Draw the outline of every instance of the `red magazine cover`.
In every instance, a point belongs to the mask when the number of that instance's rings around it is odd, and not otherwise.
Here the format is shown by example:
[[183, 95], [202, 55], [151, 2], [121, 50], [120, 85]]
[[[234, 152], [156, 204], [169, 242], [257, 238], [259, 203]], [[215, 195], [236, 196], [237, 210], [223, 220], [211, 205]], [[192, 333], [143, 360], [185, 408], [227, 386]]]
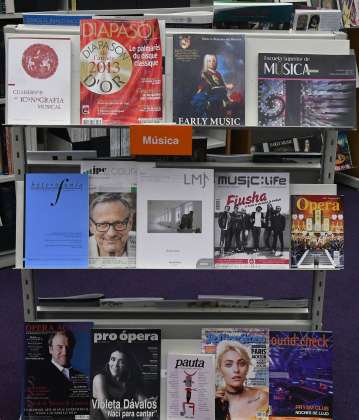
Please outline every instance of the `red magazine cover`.
[[157, 19], [143, 19], [127, 21], [91, 19], [81, 20], [80, 41], [80, 78], [81, 124], [88, 124], [103, 125], [110, 124], [132, 124], [150, 122], [156, 122], [162, 119], [162, 51], [159, 25]]

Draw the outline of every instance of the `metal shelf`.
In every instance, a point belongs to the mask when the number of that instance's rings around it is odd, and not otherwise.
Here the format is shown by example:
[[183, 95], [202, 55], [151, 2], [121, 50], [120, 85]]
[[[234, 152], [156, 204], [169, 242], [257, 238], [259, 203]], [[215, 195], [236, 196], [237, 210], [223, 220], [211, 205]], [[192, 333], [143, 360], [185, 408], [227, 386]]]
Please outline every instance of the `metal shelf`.
[[0, 268], [11, 267], [13, 267], [15, 264], [15, 252], [14, 250], [10, 250], [8, 251], [0, 252]]
[[[282, 171], [285, 170], [321, 170], [321, 163], [316, 163], [312, 164], [306, 163], [267, 163], [245, 162], [195, 162], [187, 161], [189, 162], [173, 161], [157, 161], [156, 166], [160, 168], [184, 168], [182, 167], [191, 168], [224, 169], [250, 169], [257, 170], [261, 169], [268, 170], [273, 170], [273, 169]], [[31, 159], [27, 162], [29, 166], [81, 166], [81, 161], [65, 160], [41, 160]]]
[[151, 305], [143, 301], [143, 305], [127, 303], [113, 307], [97, 306], [68, 306], [38, 305], [36, 308], [38, 319], [55, 320], [63, 319], [80, 320], [92, 320], [96, 325], [107, 324], [126, 327], [161, 328], [163, 335], [166, 339], [186, 339], [197, 338], [201, 336], [201, 328], [206, 327], [250, 327], [257, 326], [274, 329], [310, 329], [312, 324], [310, 307], [253, 307], [240, 303], [195, 301], [168, 301], [164, 300]]
[[22, 13], [3, 13], [5, 14], [0, 14], [0, 20], [20, 19], [22, 19], [23, 16]]
[[10, 182], [15, 181], [15, 175], [1, 175], [0, 173], [0, 183]]
[[280, 171], [287, 170], [321, 170], [321, 163], [315, 163], [311, 164], [307, 163], [269, 163], [265, 162], [261, 163], [255, 162], [183, 162], [159, 161], [155, 166], [162, 168], [180, 168], [184, 167], [193, 168], [225, 169], [248, 169], [257, 170], [261, 169], [268, 170], [276, 170]]
[[345, 173], [343, 172], [339, 172], [335, 174], [335, 178], [336, 182], [346, 185], [356, 190], [359, 190], [359, 178]]

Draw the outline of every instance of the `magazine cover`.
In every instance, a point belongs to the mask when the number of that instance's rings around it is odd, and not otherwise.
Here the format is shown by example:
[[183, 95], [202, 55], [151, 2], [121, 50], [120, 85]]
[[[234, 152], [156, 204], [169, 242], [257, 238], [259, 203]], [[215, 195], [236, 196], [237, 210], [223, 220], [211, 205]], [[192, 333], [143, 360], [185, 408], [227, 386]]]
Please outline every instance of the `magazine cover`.
[[288, 152], [311, 153], [321, 153], [322, 149], [322, 139], [320, 135], [309, 135], [311, 136], [297, 137], [292, 137], [280, 139], [277, 139], [265, 142], [262, 142], [255, 145], [255, 152], [273, 152], [284, 153]]
[[311, 195], [304, 195], [300, 196], [292, 196], [291, 254], [291, 265], [294, 268], [307, 269], [325, 269], [344, 268], [344, 219], [343, 198], [339, 196]]
[[215, 268], [264, 269], [268, 268], [283, 269], [289, 268], [290, 217], [289, 212], [289, 173], [263, 173], [215, 172], [215, 202], [214, 223], [215, 251]]
[[270, 331], [269, 361], [270, 395], [271, 418], [290, 419], [304, 419], [316, 418], [332, 420], [333, 416], [333, 382], [332, 363], [333, 341], [332, 332], [297, 332]]
[[25, 366], [23, 396], [23, 419], [28, 420], [36, 418], [47, 420], [58, 419], [70, 419], [88, 418], [90, 398], [89, 384], [91, 349], [90, 330], [93, 323], [47, 322], [27, 322], [24, 334]]
[[25, 185], [25, 255], [24, 264], [25, 268], [88, 268], [88, 176], [83, 174], [69, 173], [50, 174], [32, 173], [26, 174]]
[[258, 71], [258, 125], [272, 127], [292, 126], [315, 127], [345, 127], [352, 128], [356, 126], [356, 67], [355, 56], [349, 55], [314, 55], [265, 53], [267, 54], [259, 54]]
[[216, 376], [215, 380], [216, 384], [215, 415], [216, 420], [225, 419], [229, 416], [243, 420], [269, 420], [269, 385], [268, 356], [269, 334], [268, 330], [256, 329], [222, 328], [211, 329], [202, 329], [202, 353], [215, 354]]
[[[106, 161], [82, 161], [81, 166], [81, 172], [89, 176], [89, 260], [89, 268], [134, 268], [136, 264], [136, 207], [137, 185], [137, 170], [138, 164], [134, 162]], [[143, 164], [150, 167], [154, 164]]]
[[141, 420], [160, 420], [160, 372], [161, 350], [161, 331], [153, 329], [102, 329], [98, 328], [93, 330], [92, 341], [92, 363], [91, 368], [92, 396], [90, 408], [90, 420], [135, 418]]
[[353, 166], [350, 150], [349, 142], [347, 134], [344, 132], [338, 131], [336, 158], [335, 167], [336, 172], [337, 171], [341, 171], [349, 169], [351, 169]]
[[169, 353], [167, 359], [167, 420], [180, 420], [184, 418], [189, 418], [199, 420], [213, 420], [215, 417], [215, 360], [213, 355], [185, 354]]
[[137, 232], [140, 239], [137, 243], [137, 251], [136, 260], [138, 268], [213, 268], [213, 217], [214, 191], [214, 177], [212, 169], [179, 169], [169, 168], [165, 169], [141, 167], [138, 173], [138, 188], [137, 205], [138, 213], [142, 215], [137, 221]]
[[293, 30], [302, 31], [339, 31], [343, 26], [342, 18], [342, 14], [341, 10], [330, 10], [326, 9], [316, 10], [311, 10], [305, 9], [303, 10], [297, 9], [294, 16], [293, 23]]
[[359, 4], [358, 0], [339, 0], [341, 11], [342, 11], [343, 25], [346, 28], [356, 27], [359, 26]]
[[180, 124], [211, 126], [245, 126], [245, 40], [243, 35], [180, 34], [173, 36], [173, 121]]
[[91, 19], [81, 20], [80, 31], [80, 80], [81, 124], [131, 124], [160, 121], [162, 117], [162, 50], [159, 25], [157, 19], [142, 19], [129, 21]]
[[27, 125], [34, 124], [53, 124], [66, 125], [71, 124], [71, 40], [67, 38], [31, 38], [23, 37], [9, 37], [7, 47], [7, 93], [6, 104], [7, 124]]

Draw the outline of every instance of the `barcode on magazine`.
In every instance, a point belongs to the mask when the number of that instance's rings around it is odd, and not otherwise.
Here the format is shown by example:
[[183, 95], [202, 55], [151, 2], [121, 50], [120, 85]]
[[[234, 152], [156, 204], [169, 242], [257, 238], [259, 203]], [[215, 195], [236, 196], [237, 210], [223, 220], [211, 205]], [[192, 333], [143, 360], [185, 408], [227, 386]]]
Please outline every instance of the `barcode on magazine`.
[[82, 118], [82, 124], [89, 125], [103, 125], [103, 119], [101, 118]]
[[216, 199], [215, 202], [215, 211], [220, 211], [221, 209], [221, 203], [220, 199]]

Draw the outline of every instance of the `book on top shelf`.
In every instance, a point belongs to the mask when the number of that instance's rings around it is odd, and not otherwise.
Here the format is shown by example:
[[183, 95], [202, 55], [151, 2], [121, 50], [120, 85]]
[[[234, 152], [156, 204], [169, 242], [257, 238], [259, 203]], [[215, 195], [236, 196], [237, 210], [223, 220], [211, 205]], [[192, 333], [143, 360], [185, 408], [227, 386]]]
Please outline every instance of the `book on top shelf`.
[[342, 14], [340, 10], [310, 10], [306, 9], [304, 10], [296, 10], [293, 22], [293, 30], [300, 31], [339, 31], [343, 26], [342, 18]]
[[157, 19], [119, 20], [91, 19], [93, 20], [81, 20], [80, 31], [80, 115], [81, 123], [98, 125], [107, 124], [131, 124], [161, 121], [163, 117], [162, 102], [162, 56], [163, 48], [160, 37], [160, 26]]
[[289, 173], [251, 173], [229, 172], [215, 172], [215, 205], [214, 220], [215, 242], [214, 251], [215, 257], [214, 262], [216, 268], [267, 269], [289, 269], [289, 234], [290, 230], [289, 201]]
[[258, 125], [272, 127], [298, 126], [307, 127], [343, 127], [352, 128], [356, 126], [356, 68], [355, 55], [315, 55], [295, 54], [259, 53], [258, 58]]
[[12, 35], [7, 42], [7, 84], [6, 123], [15, 125], [50, 124], [66, 125], [71, 124], [71, 40], [67, 38], [39, 38], [20, 35], [16, 37]]
[[344, 218], [343, 199], [341, 196], [319, 195], [293, 195], [291, 206], [292, 210], [291, 231], [291, 266], [295, 268], [304, 269], [332, 269], [344, 267]]
[[289, 30], [294, 9], [292, 3], [250, 2], [221, 2], [215, 1], [214, 6], [213, 27], [219, 29], [238, 29], [271, 30]]
[[271, 419], [278, 419], [282, 420], [289, 419], [324, 419], [333, 420], [333, 374], [332, 369], [333, 347], [333, 338], [331, 332], [306, 332], [270, 331], [269, 362], [270, 403], [271, 411]]
[[245, 41], [243, 35], [205, 34], [174, 34], [173, 39], [173, 121], [179, 124], [185, 124], [201, 126], [245, 126]]
[[300, 137], [293, 137], [281, 138], [255, 144], [253, 148], [254, 152], [273, 153], [305, 153], [303, 154], [321, 153], [322, 147], [323, 142], [320, 134], [316, 135], [311, 135]]

